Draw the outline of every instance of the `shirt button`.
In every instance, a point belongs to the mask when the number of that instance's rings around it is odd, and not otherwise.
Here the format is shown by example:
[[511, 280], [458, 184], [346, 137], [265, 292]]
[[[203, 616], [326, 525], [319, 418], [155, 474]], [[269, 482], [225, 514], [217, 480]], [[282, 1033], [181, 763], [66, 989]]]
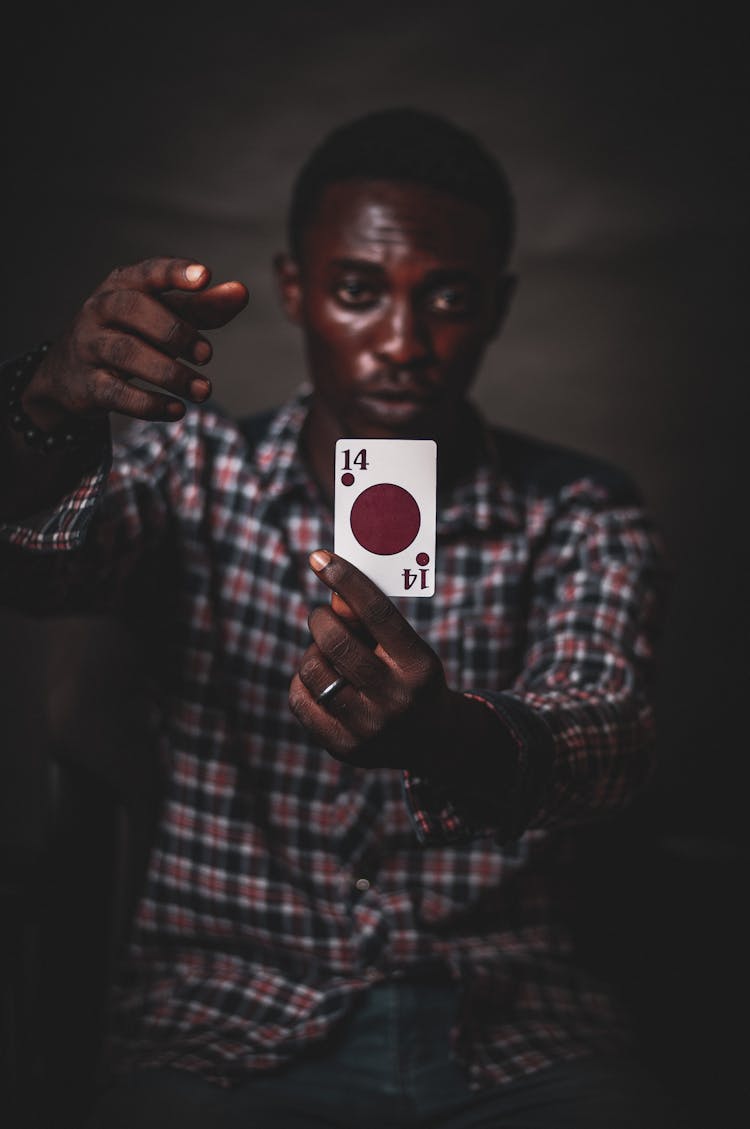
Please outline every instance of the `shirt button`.
[[361, 892], [366, 892], [370, 887], [370, 881], [362, 876], [355, 881], [354, 885], [357, 890]]

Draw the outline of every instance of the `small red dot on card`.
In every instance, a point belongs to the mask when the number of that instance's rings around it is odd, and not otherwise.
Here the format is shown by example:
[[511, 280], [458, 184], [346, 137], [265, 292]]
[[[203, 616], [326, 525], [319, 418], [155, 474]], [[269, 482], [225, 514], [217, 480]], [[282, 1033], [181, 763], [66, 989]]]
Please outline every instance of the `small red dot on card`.
[[344, 486], [350, 486], [354, 484], [355, 480], [355, 476], [350, 472], [346, 472], [341, 476], [341, 481]]
[[429, 564], [430, 559], [429, 554], [423, 552], [419, 552], [416, 557], [416, 563], [420, 566], [424, 566]]

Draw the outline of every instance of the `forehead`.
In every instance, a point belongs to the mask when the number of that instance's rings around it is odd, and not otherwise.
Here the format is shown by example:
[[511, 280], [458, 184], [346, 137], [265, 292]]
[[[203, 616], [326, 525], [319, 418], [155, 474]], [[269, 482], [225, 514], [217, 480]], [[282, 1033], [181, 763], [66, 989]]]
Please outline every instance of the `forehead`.
[[424, 185], [392, 181], [351, 180], [330, 184], [324, 190], [303, 237], [303, 256], [306, 262], [339, 259], [361, 259], [384, 265], [406, 258], [434, 267], [439, 265], [471, 270], [498, 269], [490, 218], [480, 206]]

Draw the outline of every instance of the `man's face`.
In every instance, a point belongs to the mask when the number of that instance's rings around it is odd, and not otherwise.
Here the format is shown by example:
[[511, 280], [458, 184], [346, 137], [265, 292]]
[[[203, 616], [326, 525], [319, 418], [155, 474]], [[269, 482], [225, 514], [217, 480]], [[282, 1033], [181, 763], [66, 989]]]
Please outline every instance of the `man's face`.
[[421, 185], [399, 182], [362, 180], [328, 185], [304, 236], [301, 263], [279, 260], [279, 277], [287, 314], [303, 329], [315, 406], [341, 434], [369, 438], [447, 435], [455, 423], [457, 410], [475, 376], [486, 346], [498, 330], [510, 291], [509, 278], [501, 273], [493, 246], [489, 216], [479, 207]]

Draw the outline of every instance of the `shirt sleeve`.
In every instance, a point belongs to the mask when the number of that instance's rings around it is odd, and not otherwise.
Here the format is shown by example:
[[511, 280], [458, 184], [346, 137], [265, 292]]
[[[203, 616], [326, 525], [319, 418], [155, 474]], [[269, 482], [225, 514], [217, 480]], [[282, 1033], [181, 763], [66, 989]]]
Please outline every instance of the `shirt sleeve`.
[[108, 427], [90, 461], [90, 468], [84, 471], [73, 489], [64, 494], [56, 505], [16, 521], [0, 521], [0, 541], [6, 545], [39, 553], [52, 553], [80, 547], [84, 541], [91, 518], [101, 499], [112, 461], [111, 435]]
[[512, 841], [529, 829], [547, 829], [592, 819], [626, 805], [648, 781], [654, 768], [654, 721], [650, 697], [656, 640], [669, 572], [661, 542], [640, 504], [611, 505], [602, 491], [580, 482], [564, 490], [556, 519], [551, 522], [533, 558], [525, 656], [512, 686], [501, 690], [479, 688], [471, 693], [495, 712], [501, 727], [511, 738], [517, 753], [515, 781], [507, 796], [498, 797], [493, 825], [478, 825], [457, 795], [449, 797], [430, 781], [405, 773], [405, 791], [417, 834], [423, 843], [461, 841], [481, 834], [492, 835], [501, 843]]
[[171, 508], [184, 492], [180, 470], [190, 446], [190, 437], [185, 428], [172, 424], [172, 432], [155, 424], [132, 423], [114, 443], [108, 428], [80, 481], [51, 508], [17, 521], [0, 523], [0, 570], [6, 599], [29, 614], [106, 612], [121, 608], [137, 577], [147, 571], [143, 564], [163, 547]]

